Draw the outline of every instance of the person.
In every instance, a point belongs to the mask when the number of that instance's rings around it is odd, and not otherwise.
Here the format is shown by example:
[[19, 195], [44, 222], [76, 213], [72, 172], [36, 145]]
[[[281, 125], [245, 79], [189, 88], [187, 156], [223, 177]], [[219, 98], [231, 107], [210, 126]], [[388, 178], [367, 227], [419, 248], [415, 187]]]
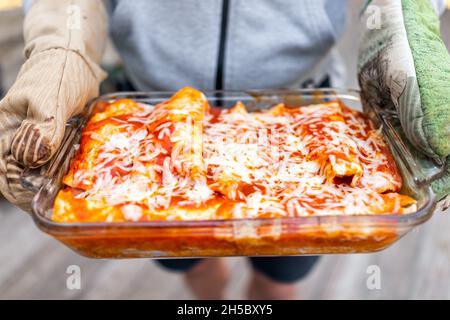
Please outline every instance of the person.
[[[107, 37], [109, 16], [109, 33], [122, 58], [129, 81], [138, 91], [175, 90], [188, 85], [202, 90], [215, 89], [254, 89], [315, 86], [342, 86], [343, 70], [334, 46], [345, 27], [346, 0], [218, 0], [214, 1], [112, 0], [36, 0], [25, 2], [27, 14], [24, 22], [25, 52], [26, 60], [19, 73], [15, 83], [0, 103], [0, 190], [7, 199], [25, 210], [29, 210], [32, 193], [21, 186], [20, 179], [23, 169], [40, 167], [52, 158], [61, 143], [66, 121], [81, 111], [87, 101], [98, 95], [100, 83], [106, 76], [99, 66]], [[450, 57], [440, 36], [438, 14], [444, 10], [445, 0], [372, 0], [365, 9], [364, 32], [361, 44], [358, 71], [363, 102], [391, 109], [398, 114], [402, 127], [411, 144], [429, 158], [448, 159], [450, 152]], [[294, 284], [308, 273], [317, 261], [317, 257], [258, 257], [250, 260], [254, 270], [248, 293], [249, 298], [294, 298]], [[222, 298], [228, 272], [221, 259], [160, 260], [160, 264], [171, 270], [184, 271], [190, 287], [199, 298]], [[449, 171], [432, 185], [437, 196], [441, 200], [450, 193], [450, 175]]]

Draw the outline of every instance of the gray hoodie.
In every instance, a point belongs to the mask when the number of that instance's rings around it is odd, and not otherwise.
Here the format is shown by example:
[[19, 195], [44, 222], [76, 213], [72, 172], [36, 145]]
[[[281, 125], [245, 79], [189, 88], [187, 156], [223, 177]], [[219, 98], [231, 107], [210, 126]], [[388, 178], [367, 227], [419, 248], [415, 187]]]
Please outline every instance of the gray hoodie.
[[201, 89], [238, 89], [291, 87], [300, 86], [305, 81], [319, 83], [329, 73], [333, 85], [339, 85], [342, 78], [342, 69], [332, 48], [345, 26], [346, 0], [109, 0], [110, 26], [112, 38], [125, 63], [126, 70], [133, 84], [140, 90], [172, 90], [186, 85], [190, 85]]
[[[329, 75], [332, 86], [343, 86], [344, 72], [334, 47], [345, 26], [345, 17], [347, 10], [347, 0], [105, 0], [108, 8], [111, 37], [124, 62], [127, 74], [133, 85], [140, 90], [174, 90], [187, 85], [202, 89], [236, 89], [296, 87], [319, 84]], [[445, 0], [433, 0], [434, 4], [444, 5]]]

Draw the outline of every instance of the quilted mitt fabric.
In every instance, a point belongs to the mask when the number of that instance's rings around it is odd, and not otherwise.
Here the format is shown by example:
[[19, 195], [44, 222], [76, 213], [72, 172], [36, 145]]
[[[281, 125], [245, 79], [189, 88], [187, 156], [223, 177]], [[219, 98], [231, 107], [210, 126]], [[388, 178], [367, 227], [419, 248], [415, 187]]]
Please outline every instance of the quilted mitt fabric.
[[[366, 23], [359, 58], [358, 73], [364, 103], [394, 110], [398, 115], [406, 136], [415, 147], [428, 156], [434, 158], [447, 158], [450, 154], [450, 56], [440, 35], [439, 20], [431, 1], [427, 0], [372, 0], [367, 8], [364, 18]], [[432, 186], [440, 199], [450, 193], [450, 171], [446, 176]]]

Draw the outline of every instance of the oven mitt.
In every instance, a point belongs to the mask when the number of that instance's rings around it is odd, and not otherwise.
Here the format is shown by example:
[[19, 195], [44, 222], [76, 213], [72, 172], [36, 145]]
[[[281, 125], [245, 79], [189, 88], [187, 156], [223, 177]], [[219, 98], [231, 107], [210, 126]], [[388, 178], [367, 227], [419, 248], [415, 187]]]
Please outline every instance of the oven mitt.
[[27, 15], [24, 24], [25, 50], [26, 61], [22, 67], [14, 84], [0, 103], [0, 190], [6, 199], [26, 211], [30, 211], [30, 204], [33, 194], [21, 187], [20, 178], [25, 168], [37, 168], [48, 162], [58, 149], [64, 134], [66, 122], [82, 110], [88, 100], [97, 96], [99, 85], [105, 75], [98, 65], [102, 55], [107, 35], [107, 27], [106, 13], [101, 0], [41, 0], [34, 2]]
[[[363, 103], [391, 110], [397, 114], [406, 137], [417, 149], [430, 158], [450, 159], [450, 56], [440, 35], [438, 17], [430, 0], [372, 0], [366, 9], [363, 20], [365, 27], [359, 56], [358, 73]], [[433, 183], [432, 187], [440, 201], [450, 194], [450, 169], [447, 165], [447, 171], [443, 178]]]

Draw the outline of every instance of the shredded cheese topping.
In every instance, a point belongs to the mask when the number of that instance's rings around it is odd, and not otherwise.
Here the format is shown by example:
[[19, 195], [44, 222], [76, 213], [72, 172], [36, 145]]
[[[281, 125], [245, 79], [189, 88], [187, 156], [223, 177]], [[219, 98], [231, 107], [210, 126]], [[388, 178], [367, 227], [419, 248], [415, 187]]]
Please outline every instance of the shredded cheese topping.
[[160, 105], [150, 106], [136, 103], [130, 100], [118, 100], [98, 108], [84, 130], [80, 150], [64, 180], [67, 187], [59, 193], [55, 203], [53, 218], [59, 221], [119, 221], [186, 220], [294, 217], [313, 215], [342, 215], [404, 213], [413, 210], [415, 199], [397, 193], [401, 186], [401, 179], [381, 134], [361, 113], [348, 108], [338, 101], [304, 107], [289, 107], [281, 104], [261, 112], [248, 112], [241, 102], [228, 111], [210, 107], [203, 94], [194, 89], [185, 88]]

